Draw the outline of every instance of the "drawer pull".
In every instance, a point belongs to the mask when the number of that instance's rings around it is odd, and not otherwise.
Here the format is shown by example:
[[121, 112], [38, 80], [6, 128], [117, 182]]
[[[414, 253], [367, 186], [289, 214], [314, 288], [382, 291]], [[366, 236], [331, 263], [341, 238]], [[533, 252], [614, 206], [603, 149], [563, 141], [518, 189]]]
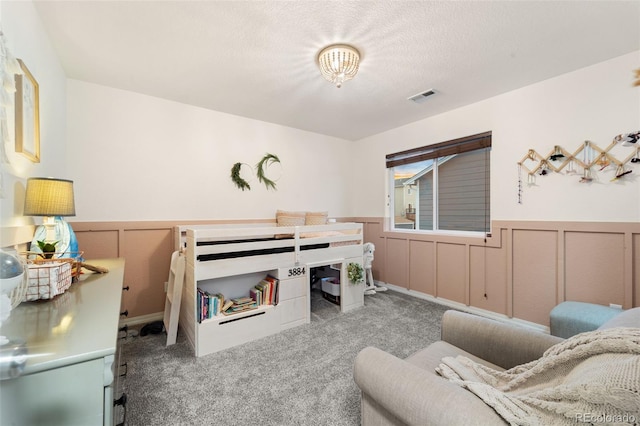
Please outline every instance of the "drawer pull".
[[114, 407], [119, 405], [124, 407], [126, 405], [127, 399], [126, 393], [123, 393], [119, 399], [114, 400]]
[[222, 325], [237, 321], [245, 319], [252, 318], [256, 316], [262, 315], [266, 312], [263, 312], [265, 311], [257, 313], [250, 315], [244, 316], [239, 318], [235, 318], [219, 322], [219, 325]]
[[124, 336], [119, 336], [120, 339], [125, 339], [127, 336], [128, 329], [128, 325], [124, 325], [123, 327], [119, 328], [118, 332], [120, 333], [124, 332]]
[[127, 405], [126, 407], [127, 398], [125, 393], [123, 393], [121, 397], [119, 399], [115, 400], [114, 401], [114, 407], [118, 405], [122, 406], [123, 408], [123, 417], [122, 422], [117, 424], [116, 426], [123, 426], [126, 424], [127, 412]]

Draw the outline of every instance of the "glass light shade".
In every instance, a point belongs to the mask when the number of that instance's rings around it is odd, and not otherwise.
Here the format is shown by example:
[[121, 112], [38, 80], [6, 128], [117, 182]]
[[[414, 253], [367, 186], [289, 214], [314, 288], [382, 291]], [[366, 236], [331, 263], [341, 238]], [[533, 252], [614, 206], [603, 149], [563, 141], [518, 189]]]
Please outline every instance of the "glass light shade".
[[359, 68], [360, 56], [358, 50], [353, 47], [348, 45], [339, 44], [329, 46], [323, 49], [318, 56], [318, 63], [321, 73], [325, 79], [335, 84], [339, 89], [344, 82], [350, 80], [357, 74]]
[[24, 267], [19, 258], [3, 251], [0, 251], [0, 294], [8, 294], [21, 283], [23, 279]]
[[73, 186], [73, 181], [61, 179], [36, 177], [38, 178], [28, 178], [25, 198], [24, 215], [29, 216], [75, 216], [75, 206]]

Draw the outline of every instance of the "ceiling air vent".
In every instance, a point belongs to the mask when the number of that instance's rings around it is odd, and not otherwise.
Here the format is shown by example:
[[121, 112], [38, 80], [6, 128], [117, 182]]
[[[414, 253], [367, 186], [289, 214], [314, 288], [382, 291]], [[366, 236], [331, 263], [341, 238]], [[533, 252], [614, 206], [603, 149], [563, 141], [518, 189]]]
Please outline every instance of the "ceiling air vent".
[[426, 101], [428, 97], [435, 94], [434, 89], [430, 89], [426, 91], [425, 92], [414, 95], [408, 98], [407, 99], [416, 103], [422, 103]]

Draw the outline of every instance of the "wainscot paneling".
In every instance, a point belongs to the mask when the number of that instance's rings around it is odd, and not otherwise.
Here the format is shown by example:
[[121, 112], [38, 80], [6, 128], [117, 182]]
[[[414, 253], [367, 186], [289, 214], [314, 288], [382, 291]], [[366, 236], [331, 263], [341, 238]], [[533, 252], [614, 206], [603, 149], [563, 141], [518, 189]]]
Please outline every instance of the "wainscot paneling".
[[624, 273], [625, 260], [624, 253], [624, 234], [613, 233], [573, 232], [565, 232], [565, 264], [566, 268], [565, 295], [566, 300], [581, 300], [587, 302], [605, 305], [613, 304], [624, 305]]
[[467, 276], [468, 265], [466, 253], [468, 247], [464, 244], [443, 243], [436, 243], [436, 296], [449, 300], [469, 305], [468, 295]]
[[365, 224], [365, 240], [385, 241], [386, 257], [377, 250], [373, 268], [382, 267], [382, 273], [373, 277], [397, 289], [418, 295], [456, 302], [467, 306], [548, 327], [550, 310], [562, 301], [571, 300], [607, 305], [612, 304], [621, 305], [626, 309], [640, 305], [640, 223], [596, 222], [578, 222], [492, 221], [492, 235], [487, 238], [411, 232], [385, 229], [385, 218], [351, 218]]
[[[153, 314], [164, 309], [165, 298], [164, 283], [168, 280], [171, 255], [174, 248], [173, 230], [165, 228], [157, 229], [130, 229], [125, 231], [124, 236], [125, 241], [122, 252], [127, 262], [127, 282], [132, 283], [129, 291], [123, 293], [123, 305], [136, 316]], [[144, 283], [144, 285], [136, 285], [136, 283]]]
[[513, 251], [513, 316], [517, 318], [540, 324], [547, 325], [550, 311], [557, 303], [556, 289], [557, 285], [557, 257], [558, 233], [554, 231], [538, 231], [517, 229], [512, 232]]
[[434, 269], [435, 250], [433, 242], [411, 240], [409, 243], [409, 289], [417, 291], [426, 294], [436, 296], [435, 285], [436, 278], [434, 273]]
[[74, 229], [78, 242], [79, 249], [84, 252], [84, 257], [88, 259], [106, 259], [119, 257], [119, 230], [89, 231], [81, 231]]
[[175, 249], [174, 228], [179, 225], [196, 224], [242, 223], [242, 221], [189, 221], [171, 222], [167, 221], [123, 222], [75, 222], [71, 223], [78, 240], [80, 250], [84, 251], [84, 256], [90, 263], [90, 259], [121, 257], [125, 259], [124, 287], [129, 289], [123, 292], [122, 310], [128, 310], [128, 320], [138, 317], [148, 319], [161, 318], [164, 310], [165, 296], [164, 286], [168, 278], [171, 254]]
[[408, 258], [408, 244], [406, 239], [392, 238], [386, 238], [386, 259], [379, 259], [385, 262], [385, 278], [396, 285], [407, 288], [408, 284], [408, 269], [409, 265]]
[[[385, 241], [379, 221], [367, 222], [366, 220], [356, 220], [359, 222], [363, 224], [363, 230], [364, 242], [370, 242], [375, 245], [374, 260], [372, 267], [372, 272], [375, 280], [386, 281], [384, 265], [384, 260], [386, 257], [386, 246]], [[357, 219], [351, 219], [353, 222]]]
[[[552, 307], [566, 299], [604, 304], [620, 304], [626, 309], [640, 304], [640, 223], [560, 222], [528, 222], [492, 221], [492, 236], [485, 238], [385, 230], [384, 218], [354, 217], [339, 220], [363, 222], [365, 242], [373, 242], [376, 248], [373, 266], [374, 279], [410, 293], [454, 302], [474, 308], [546, 326]], [[125, 285], [131, 289], [123, 294], [123, 309], [128, 309], [130, 318], [160, 316], [164, 308], [164, 283], [167, 279], [170, 257], [174, 249], [173, 228], [178, 225], [252, 222], [252, 221], [209, 221], [151, 222], [71, 222], [86, 259], [124, 257], [126, 261]]]
[[[507, 300], [508, 296], [507, 287], [507, 249], [494, 247], [476, 246], [471, 245], [470, 248], [469, 268], [470, 292], [470, 305], [476, 307], [505, 315], [507, 314]], [[506, 232], [503, 230], [501, 239], [504, 241]]]

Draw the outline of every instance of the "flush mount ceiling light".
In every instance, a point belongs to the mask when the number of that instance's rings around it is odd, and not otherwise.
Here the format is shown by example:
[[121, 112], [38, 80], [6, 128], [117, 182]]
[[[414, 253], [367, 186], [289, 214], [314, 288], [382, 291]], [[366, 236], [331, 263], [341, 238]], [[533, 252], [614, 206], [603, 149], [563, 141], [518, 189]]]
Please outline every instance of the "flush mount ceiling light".
[[325, 47], [318, 55], [318, 65], [323, 76], [327, 80], [335, 84], [339, 89], [343, 82], [350, 80], [355, 76], [358, 71], [360, 58], [358, 50], [351, 46], [342, 44], [336, 44]]

